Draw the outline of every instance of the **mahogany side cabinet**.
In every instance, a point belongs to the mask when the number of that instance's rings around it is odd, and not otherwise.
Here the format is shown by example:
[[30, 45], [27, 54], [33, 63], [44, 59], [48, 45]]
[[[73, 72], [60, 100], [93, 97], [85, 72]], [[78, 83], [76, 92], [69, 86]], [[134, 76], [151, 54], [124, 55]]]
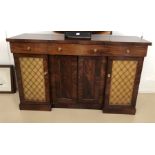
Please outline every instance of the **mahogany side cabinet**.
[[22, 34], [7, 39], [10, 43], [11, 52], [13, 53], [14, 57], [17, 77], [20, 100], [20, 104], [19, 106], [21, 110], [51, 110], [51, 108], [76, 108], [99, 109], [103, 110], [103, 112], [110, 113], [135, 114], [136, 110], [136, 102], [143, 63], [144, 58], [147, 54], [148, 46], [152, 44], [152, 43], [138, 37], [128, 36], [120, 36], [93, 34], [91, 40], [65, 40], [63, 34]]

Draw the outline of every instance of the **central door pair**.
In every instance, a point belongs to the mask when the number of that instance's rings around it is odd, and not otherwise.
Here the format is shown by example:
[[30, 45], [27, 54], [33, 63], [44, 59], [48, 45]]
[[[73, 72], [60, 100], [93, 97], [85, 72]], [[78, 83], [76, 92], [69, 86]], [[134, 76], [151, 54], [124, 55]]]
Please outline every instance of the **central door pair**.
[[80, 57], [74, 56], [52, 56], [50, 57], [51, 73], [51, 87], [52, 105], [53, 107], [66, 108], [80, 108], [97, 109], [101, 109], [103, 105], [105, 82], [106, 61], [106, 57], [96, 57], [78, 56]]

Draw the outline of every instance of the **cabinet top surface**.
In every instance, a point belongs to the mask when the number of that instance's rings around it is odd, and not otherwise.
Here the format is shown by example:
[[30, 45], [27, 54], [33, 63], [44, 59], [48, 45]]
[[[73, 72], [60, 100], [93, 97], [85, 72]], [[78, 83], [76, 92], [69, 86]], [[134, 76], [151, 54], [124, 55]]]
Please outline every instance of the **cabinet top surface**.
[[92, 36], [91, 40], [75, 40], [68, 39], [70, 40], [64, 38], [64, 34], [31, 34], [25, 33], [27, 34], [23, 34], [9, 38], [6, 39], [7, 41], [12, 42], [45, 42], [62, 43], [84, 44], [101, 44], [105, 43], [109, 44], [116, 43], [116, 44], [120, 43], [135, 44], [148, 45], [152, 45], [152, 43], [139, 37], [131, 36], [125, 36], [107, 35], [100, 35], [102, 34], [96, 35], [92, 35]]

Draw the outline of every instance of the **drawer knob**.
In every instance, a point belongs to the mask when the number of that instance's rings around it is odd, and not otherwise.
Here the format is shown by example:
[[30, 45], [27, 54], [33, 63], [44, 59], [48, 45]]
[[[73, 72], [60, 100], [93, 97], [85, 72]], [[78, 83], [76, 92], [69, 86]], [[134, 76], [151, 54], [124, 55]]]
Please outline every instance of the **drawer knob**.
[[128, 50], [127, 48], [126, 53], [129, 54], [130, 52], [129, 48]]
[[46, 76], [48, 73], [49, 72], [44, 72], [44, 76]]
[[109, 79], [111, 76], [111, 74], [110, 74], [107, 75]]
[[58, 50], [59, 52], [63, 50], [62, 49], [61, 47], [58, 47]]
[[94, 52], [95, 53], [98, 51], [95, 47]]
[[29, 47], [28, 45], [27, 50], [30, 51], [31, 49], [30, 45]]

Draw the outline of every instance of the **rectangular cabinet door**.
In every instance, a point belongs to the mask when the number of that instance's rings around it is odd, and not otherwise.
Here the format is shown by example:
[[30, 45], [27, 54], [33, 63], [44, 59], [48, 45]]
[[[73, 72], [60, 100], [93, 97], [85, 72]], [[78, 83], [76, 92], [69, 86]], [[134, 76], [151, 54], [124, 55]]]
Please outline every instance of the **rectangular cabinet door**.
[[20, 98], [20, 109], [35, 110], [51, 110], [50, 100], [49, 95], [49, 87], [48, 76], [49, 78], [48, 71], [48, 57], [45, 55], [31, 55], [21, 54], [23, 55], [18, 54], [14, 54], [16, 70], [17, 72], [18, 83]]
[[108, 67], [106, 84], [106, 88], [105, 95], [106, 99], [104, 105], [103, 111], [105, 112], [114, 113], [120, 113], [135, 114], [136, 110], [135, 107], [138, 90], [141, 73], [143, 62], [143, 58], [134, 58], [116, 57], [109, 57], [108, 60]]
[[77, 100], [77, 57], [75, 56], [50, 56], [50, 63], [51, 77], [50, 75], [51, 82], [51, 86], [52, 92], [51, 97], [53, 101], [53, 107], [70, 108], [74, 108], [78, 107]]
[[78, 57], [78, 101], [80, 105], [81, 108], [100, 109], [102, 109], [104, 98], [103, 94], [104, 94], [105, 73], [106, 69], [106, 58], [104, 57], [88, 57], [82, 56], [84, 57]]

